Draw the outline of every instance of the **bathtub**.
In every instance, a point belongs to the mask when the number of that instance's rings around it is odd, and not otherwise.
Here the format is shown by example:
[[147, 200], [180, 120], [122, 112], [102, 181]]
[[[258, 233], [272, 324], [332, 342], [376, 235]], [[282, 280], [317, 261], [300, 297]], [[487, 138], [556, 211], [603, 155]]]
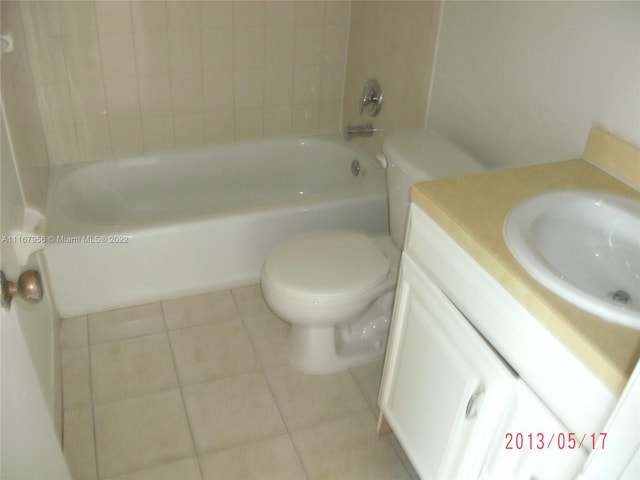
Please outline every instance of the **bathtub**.
[[374, 235], [388, 233], [387, 196], [383, 169], [368, 155], [333, 137], [314, 137], [302, 139], [279, 139], [58, 166], [51, 170], [46, 216], [47, 238], [44, 249], [54, 303], [63, 318], [224, 289], [258, 282], [262, 264], [275, 245], [292, 235], [322, 229], [356, 229]]

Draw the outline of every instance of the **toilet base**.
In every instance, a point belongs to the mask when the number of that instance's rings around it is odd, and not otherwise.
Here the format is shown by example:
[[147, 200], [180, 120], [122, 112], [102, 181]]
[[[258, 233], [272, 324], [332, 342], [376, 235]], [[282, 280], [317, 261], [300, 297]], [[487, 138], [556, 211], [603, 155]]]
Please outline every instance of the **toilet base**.
[[393, 299], [393, 292], [388, 292], [376, 300], [372, 306], [356, 321], [342, 326], [316, 327], [304, 327], [292, 325], [289, 336], [290, 361], [293, 366], [304, 373], [315, 374], [325, 374], [339, 371], [376, 360], [384, 355], [389, 321], [391, 314]]

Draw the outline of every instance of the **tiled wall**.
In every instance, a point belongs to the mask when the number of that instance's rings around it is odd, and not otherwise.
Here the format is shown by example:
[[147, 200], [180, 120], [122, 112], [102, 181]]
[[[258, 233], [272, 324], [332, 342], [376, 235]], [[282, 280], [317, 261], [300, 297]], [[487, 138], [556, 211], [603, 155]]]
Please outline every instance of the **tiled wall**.
[[169, 149], [177, 147], [338, 130], [341, 121], [351, 2], [221, 1], [99, 1], [90, 2], [42, 1], [22, 2], [34, 75], [52, 164]]
[[[343, 125], [355, 125], [370, 122], [380, 130], [373, 137], [354, 140], [374, 155], [380, 148], [385, 136], [399, 128], [422, 128], [424, 124], [434, 55], [441, 2], [437, 1], [352, 1], [351, 21], [343, 117]], [[378, 79], [383, 91], [383, 107], [378, 116], [374, 118], [359, 114], [359, 100], [364, 84], [368, 78]]]

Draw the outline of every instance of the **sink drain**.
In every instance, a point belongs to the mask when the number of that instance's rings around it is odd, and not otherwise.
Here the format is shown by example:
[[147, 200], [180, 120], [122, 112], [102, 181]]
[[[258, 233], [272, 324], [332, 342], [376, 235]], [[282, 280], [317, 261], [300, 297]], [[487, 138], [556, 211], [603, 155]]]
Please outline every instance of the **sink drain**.
[[609, 295], [612, 300], [618, 303], [625, 305], [631, 305], [632, 301], [631, 297], [629, 293], [623, 290], [616, 290]]

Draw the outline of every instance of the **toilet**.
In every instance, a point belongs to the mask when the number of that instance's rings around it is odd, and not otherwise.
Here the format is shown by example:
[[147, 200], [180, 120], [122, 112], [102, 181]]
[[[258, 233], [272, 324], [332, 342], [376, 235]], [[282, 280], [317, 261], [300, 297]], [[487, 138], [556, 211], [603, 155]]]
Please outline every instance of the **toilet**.
[[484, 167], [454, 144], [432, 131], [405, 131], [392, 134], [384, 143], [382, 163], [386, 163], [386, 173], [389, 205], [390, 236], [371, 237], [356, 231], [320, 231], [295, 236], [276, 246], [266, 259], [261, 272], [261, 285], [265, 302], [279, 318], [291, 324], [289, 336], [290, 361], [293, 366], [302, 372], [314, 374], [331, 373], [372, 361], [384, 354], [388, 329], [408, 215], [411, 185], [420, 181], [482, 171]]

